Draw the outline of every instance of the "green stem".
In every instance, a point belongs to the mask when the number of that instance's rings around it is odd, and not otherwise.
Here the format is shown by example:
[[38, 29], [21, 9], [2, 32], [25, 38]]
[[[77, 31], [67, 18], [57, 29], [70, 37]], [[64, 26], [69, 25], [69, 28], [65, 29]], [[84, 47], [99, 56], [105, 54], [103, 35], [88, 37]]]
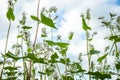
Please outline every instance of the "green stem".
[[[88, 35], [88, 31], [86, 31], [86, 49], [88, 57], [88, 71], [90, 71], [90, 64], [91, 56], [89, 52], [89, 46]], [[91, 80], [91, 76], [89, 74], [89, 80]]]
[[[11, 27], [11, 19], [9, 22], [9, 26], [6, 39], [5, 48], [4, 54], [6, 54], [8, 43], [9, 36]], [[2, 68], [0, 76], [0, 80], [2, 80], [3, 69], [5, 65], [5, 63], [7, 59], [4, 57], [3, 67]]]
[[[35, 47], [37, 38], [39, 26], [39, 22], [37, 22], [37, 27], [36, 31], [35, 38], [33, 45], [33, 53], [35, 51]], [[32, 61], [30, 61], [30, 66], [29, 73], [28, 77], [29, 76], [28, 80], [30, 80], [31, 76], [31, 70], [35, 68], [32, 67], [34, 67], [32, 63]], [[40, 0], [38, 0], [37, 11], [37, 16], [39, 19], [39, 12]], [[34, 79], [34, 78], [33, 77], [33, 79]]]

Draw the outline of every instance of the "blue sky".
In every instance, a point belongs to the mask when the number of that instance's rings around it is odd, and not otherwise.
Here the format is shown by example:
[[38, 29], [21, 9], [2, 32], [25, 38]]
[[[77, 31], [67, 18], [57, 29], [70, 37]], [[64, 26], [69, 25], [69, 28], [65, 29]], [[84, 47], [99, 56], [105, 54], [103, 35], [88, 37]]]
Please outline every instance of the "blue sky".
[[116, 0], [116, 4], [120, 6], [120, 0]]

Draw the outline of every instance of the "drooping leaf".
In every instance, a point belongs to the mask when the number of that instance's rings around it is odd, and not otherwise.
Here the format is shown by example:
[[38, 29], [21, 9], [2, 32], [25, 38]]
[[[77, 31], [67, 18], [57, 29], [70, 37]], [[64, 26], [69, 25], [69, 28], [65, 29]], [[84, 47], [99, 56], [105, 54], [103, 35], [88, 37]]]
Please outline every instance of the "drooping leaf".
[[91, 30], [91, 29], [87, 24], [84, 18], [82, 16], [82, 28], [86, 31]]
[[9, 51], [5, 54], [6, 57], [11, 58], [15, 60], [18, 60], [22, 58], [23, 57], [19, 57], [13, 54]]
[[10, 7], [7, 12], [6, 15], [8, 19], [9, 20], [13, 20], [14, 22], [15, 18], [14, 13], [13, 14], [13, 9]]
[[25, 30], [31, 29], [33, 27], [29, 26], [23, 26], [22, 28]]
[[41, 22], [46, 25], [52, 28], [57, 29], [55, 26], [54, 22], [53, 21], [51, 18], [47, 17], [42, 13], [41, 14]]
[[107, 78], [111, 79], [111, 75], [109, 74], [101, 73], [97, 71], [95, 72], [90, 72], [86, 73], [93, 76], [93, 78], [102, 79], [103, 80]]
[[108, 54], [107, 52], [106, 54], [98, 58], [97, 61], [101, 63], [107, 56]]
[[31, 19], [33, 19], [35, 21], [40, 22], [39, 18], [33, 15], [31, 15]]

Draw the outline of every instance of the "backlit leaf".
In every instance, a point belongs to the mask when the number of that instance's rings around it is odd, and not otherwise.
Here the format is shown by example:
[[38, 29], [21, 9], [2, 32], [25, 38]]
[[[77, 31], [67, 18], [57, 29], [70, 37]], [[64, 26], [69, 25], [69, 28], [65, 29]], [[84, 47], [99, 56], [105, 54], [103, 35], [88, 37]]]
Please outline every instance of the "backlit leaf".
[[82, 16], [82, 28], [86, 31], [91, 30], [91, 29], [87, 24], [84, 18]]
[[39, 22], [40, 21], [38, 17], [31, 15], [31, 17], [34, 21], [38, 21]]
[[45, 16], [45, 15], [41, 13], [41, 22], [46, 25], [52, 28], [57, 29], [55, 26], [55, 24], [54, 24], [52, 19], [48, 17]]
[[14, 22], [15, 18], [14, 13], [13, 14], [13, 9], [10, 7], [7, 12], [6, 15], [8, 19], [9, 20], [13, 20]]
[[97, 61], [101, 63], [107, 56], [108, 54], [107, 52], [106, 54], [98, 58]]

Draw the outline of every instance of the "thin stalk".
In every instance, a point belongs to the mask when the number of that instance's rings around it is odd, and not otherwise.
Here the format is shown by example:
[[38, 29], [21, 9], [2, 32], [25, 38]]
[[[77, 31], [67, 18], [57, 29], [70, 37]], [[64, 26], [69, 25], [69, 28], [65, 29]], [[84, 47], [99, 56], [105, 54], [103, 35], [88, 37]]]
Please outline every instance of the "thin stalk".
[[[11, 27], [11, 19], [9, 22], [9, 26], [6, 39], [5, 47], [4, 54], [6, 54], [8, 43], [9, 36]], [[3, 67], [2, 68], [0, 76], [0, 80], [2, 80], [3, 69], [5, 65], [5, 63], [7, 59], [4, 57]]]
[[[86, 31], [86, 49], [87, 53], [88, 57], [87, 55], [88, 59], [88, 71], [90, 71], [90, 62], [91, 56], [89, 52], [89, 46], [88, 35], [88, 31]], [[91, 76], [89, 74], [89, 80], [91, 80]]]
[[[39, 22], [37, 22], [37, 27], [36, 31], [35, 38], [33, 45], [33, 51], [34, 53], [36, 43], [38, 32], [39, 26]], [[28, 80], [30, 80], [31, 76], [31, 72], [33, 65], [32, 66], [32, 61], [30, 61], [30, 66], [29, 73], [28, 77], [29, 75]], [[39, 12], [40, 0], [38, 0], [37, 11], [37, 16], [39, 19]]]

